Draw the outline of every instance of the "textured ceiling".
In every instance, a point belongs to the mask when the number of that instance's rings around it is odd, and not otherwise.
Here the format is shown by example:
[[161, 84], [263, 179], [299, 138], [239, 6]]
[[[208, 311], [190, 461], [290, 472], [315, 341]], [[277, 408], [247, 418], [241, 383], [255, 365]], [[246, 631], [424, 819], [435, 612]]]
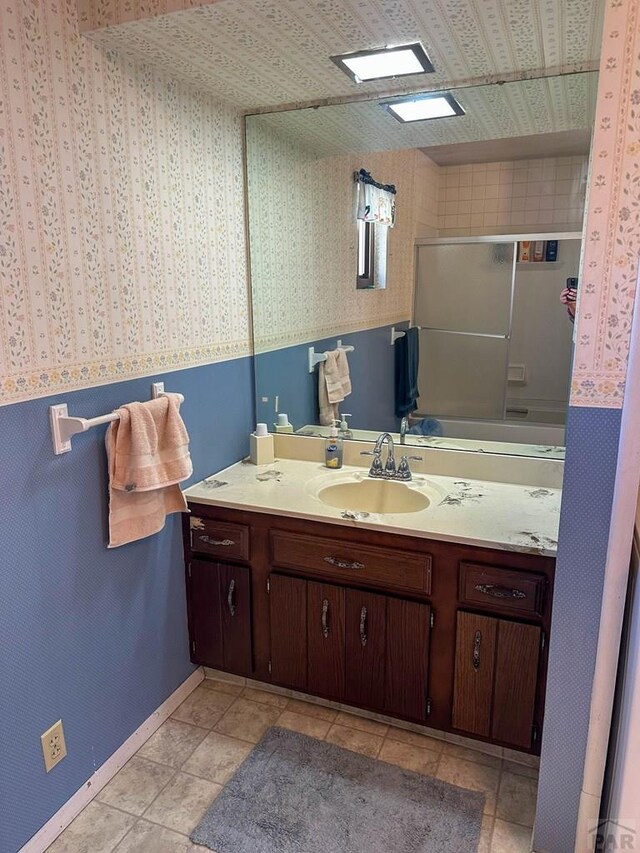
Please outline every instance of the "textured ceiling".
[[[464, 116], [405, 124], [400, 123], [375, 101], [369, 101], [271, 113], [247, 117], [248, 124], [257, 123], [321, 156], [347, 153], [447, 145], [574, 131], [581, 132], [593, 126], [598, 73], [592, 72], [559, 77], [461, 89], [454, 93], [466, 111]], [[539, 156], [549, 156], [548, 145]]]
[[[109, 47], [133, 55], [188, 80], [245, 110], [378, 92], [437, 85], [538, 69], [575, 70], [586, 65], [592, 68], [599, 55], [604, 0], [226, 0], [141, 20], [143, 0], [128, 0], [128, 21], [91, 31], [90, 37]], [[354, 83], [330, 61], [330, 55], [420, 40], [435, 64], [436, 73], [361, 84]], [[101, 20], [123, 20], [116, 13], [103, 15]], [[107, 8], [120, 6], [112, 0], [102, 0]]]

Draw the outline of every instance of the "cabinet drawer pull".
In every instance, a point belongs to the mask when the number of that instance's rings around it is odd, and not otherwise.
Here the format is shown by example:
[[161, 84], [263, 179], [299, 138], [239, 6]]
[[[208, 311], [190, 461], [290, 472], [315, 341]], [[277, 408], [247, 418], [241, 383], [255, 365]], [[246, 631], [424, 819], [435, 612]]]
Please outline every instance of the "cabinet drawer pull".
[[341, 569], [365, 569], [365, 564], [355, 561], [348, 561], [332, 556], [326, 556], [322, 559], [331, 565]]
[[472, 663], [474, 670], [479, 670], [480, 666], [480, 650], [482, 638], [481, 632], [479, 630], [475, 633], [473, 650]]
[[234, 601], [235, 586], [236, 584], [235, 579], [232, 579], [229, 585], [227, 597], [227, 601], [230, 613], [233, 618], [236, 614], [236, 607]]
[[521, 600], [526, 598], [527, 594], [523, 591], [516, 588], [510, 588], [505, 586], [494, 584], [477, 584], [474, 589], [483, 594], [499, 599], [514, 599]]
[[207, 544], [215, 546], [219, 546], [228, 547], [233, 546], [237, 543], [234, 540], [228, 539], [217, 540], [205, 535], [199, 536], [199, 540]]
[[366, 646], [367, 642], [367, 608], [363, 606], [361, 610], [360, 617], [360, 638], [362, 646]]
[[329, 634], [328, 619], [329, 601], [324, 598], [322, 606], [322, 614], [321, 618], [322, 632], [324, 639], [328, 638]]

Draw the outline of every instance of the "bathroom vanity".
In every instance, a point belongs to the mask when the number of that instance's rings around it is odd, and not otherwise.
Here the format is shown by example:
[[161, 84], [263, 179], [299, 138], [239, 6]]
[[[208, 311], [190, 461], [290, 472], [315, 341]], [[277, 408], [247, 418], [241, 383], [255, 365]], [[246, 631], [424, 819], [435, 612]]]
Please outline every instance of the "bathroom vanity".
[[[365, 482], [363, 468], [328, 474], [314, 463], [280, 459], [266, 470], [241, 463], [187, 490], [191, 514], [183, 519], [191, 657], [193, 662], [367, 710], [532, 753], [539, 752], [555, 562], [553, 532], [559, 507], [559, 490], [462, 480], [451, 477], [415, 477], [411, 489], [428, 498], [429, 509], [401, 514], [350, 513], [318, 502], [318, 483]], [[534, 515], [539, 521], [536, 534], [531, 532]]]

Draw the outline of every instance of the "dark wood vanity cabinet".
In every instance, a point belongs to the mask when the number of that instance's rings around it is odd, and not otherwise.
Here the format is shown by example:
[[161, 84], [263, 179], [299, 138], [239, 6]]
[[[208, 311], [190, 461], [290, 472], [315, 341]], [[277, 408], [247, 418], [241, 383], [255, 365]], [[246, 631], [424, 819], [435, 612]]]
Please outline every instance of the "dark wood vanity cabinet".
[[539, 752], [555, 560], [543, 556], [480, 548], [279, 516], [193, 504], [184, 524], [190, 638], [193, 662], [361, 708], [526, 751]]

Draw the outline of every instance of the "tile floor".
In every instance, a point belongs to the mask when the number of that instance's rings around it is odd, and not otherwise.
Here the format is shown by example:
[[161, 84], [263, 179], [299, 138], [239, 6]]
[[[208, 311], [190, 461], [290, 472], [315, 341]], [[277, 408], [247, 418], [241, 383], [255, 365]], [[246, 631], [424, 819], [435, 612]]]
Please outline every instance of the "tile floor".
[[537, 785], [537, 771], [532, 767], [344, 712], [241, 685], [206, 679], [155, 733], [49, 848], [47, 853], [205, 853], [206, 849], [191, 843], [188, 836], [210, 804], [267, 729], [273, 725], [295, 730], [387, 762], [486, 794], [486, 803], [479, 853], [529, 853]]

